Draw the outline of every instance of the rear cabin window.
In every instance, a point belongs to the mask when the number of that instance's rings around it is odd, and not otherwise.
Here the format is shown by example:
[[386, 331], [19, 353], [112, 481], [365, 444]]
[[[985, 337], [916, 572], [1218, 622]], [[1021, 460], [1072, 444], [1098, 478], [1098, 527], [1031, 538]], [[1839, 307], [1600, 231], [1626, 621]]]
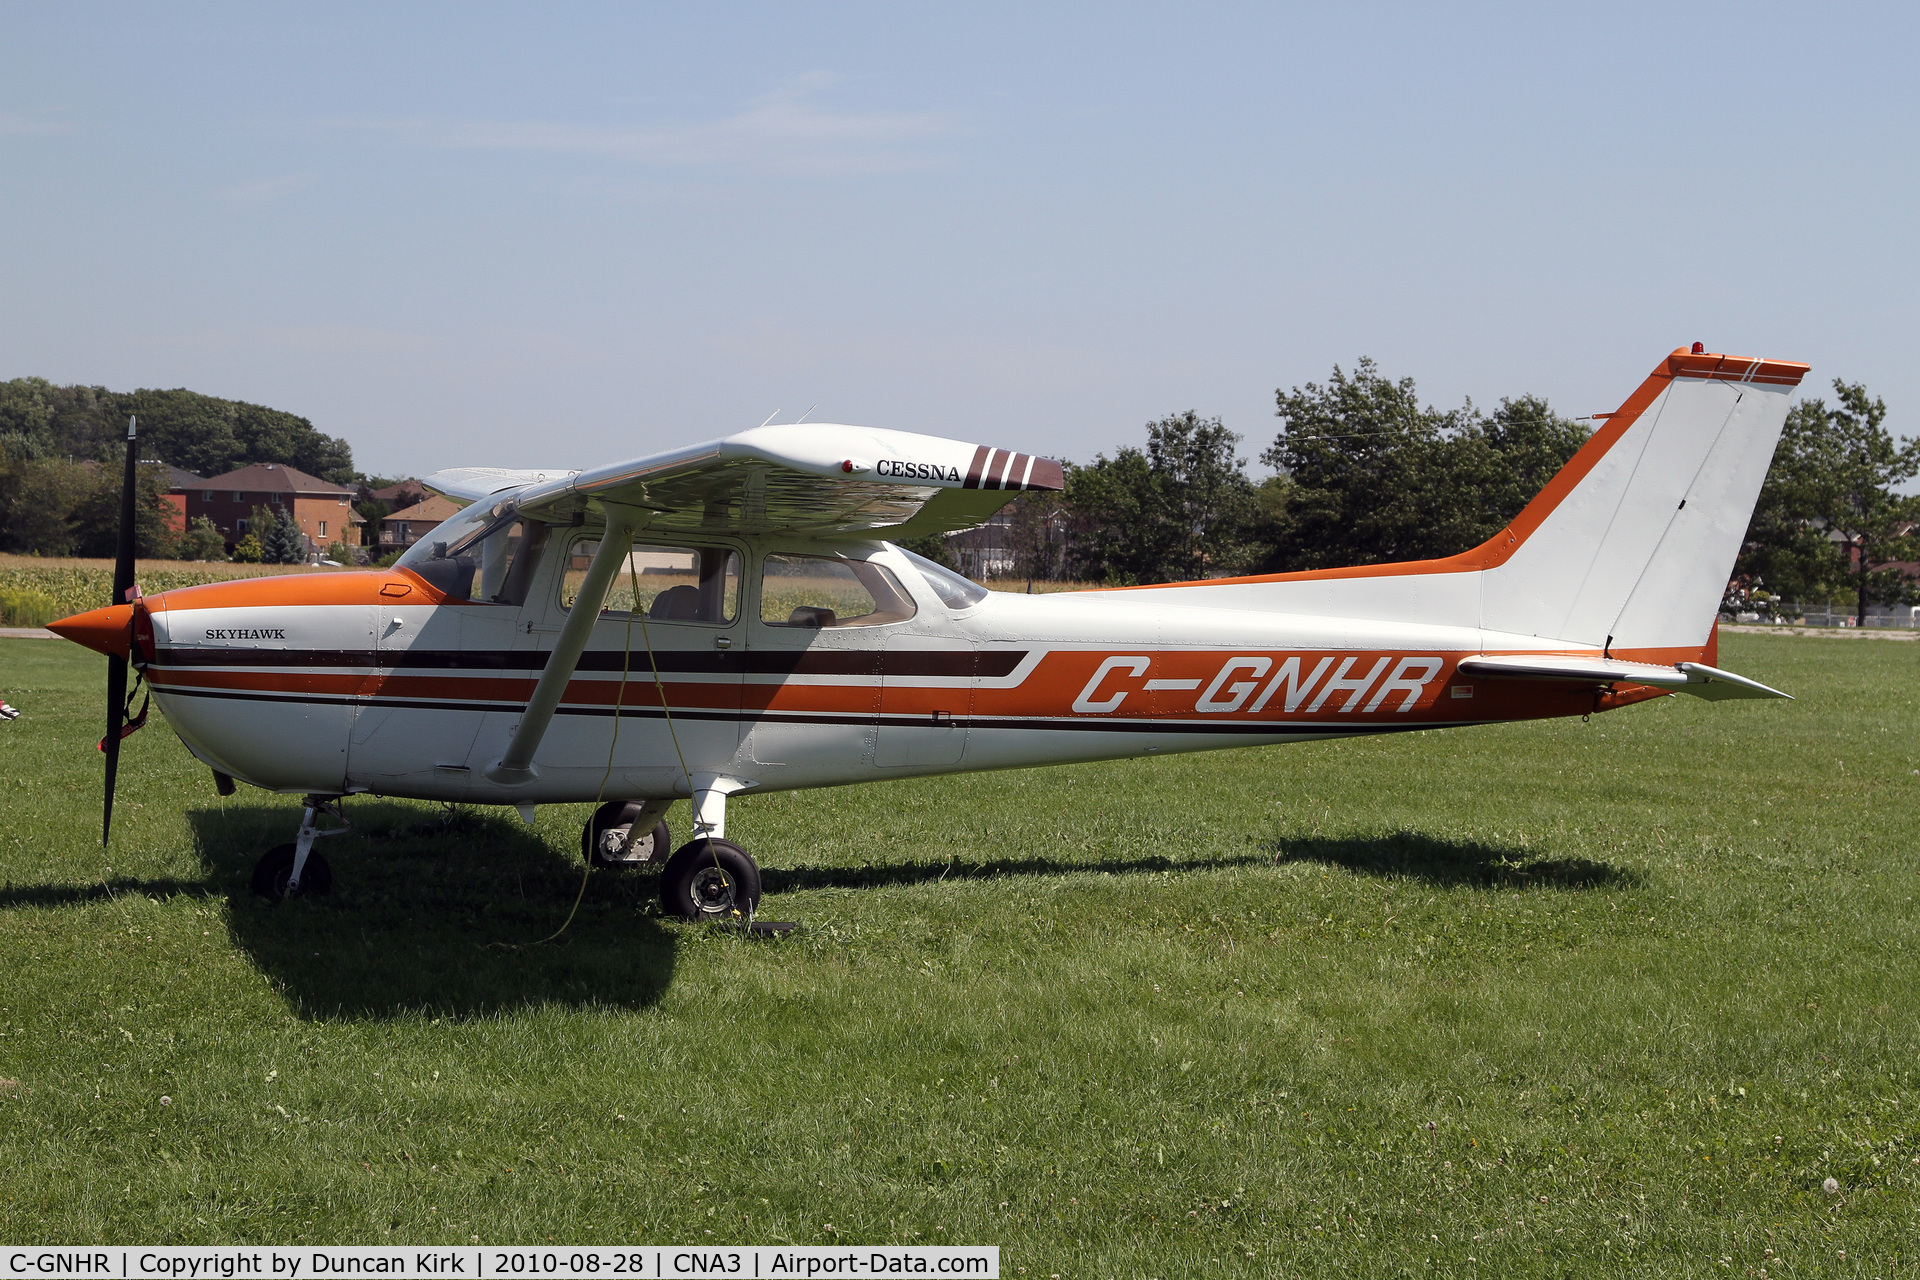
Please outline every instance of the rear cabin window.
[[[622, 616], [632, 610], [636, 600], [648, 621], [725, 625], [737, 618], [741, 571], [740, 553], [727, 548], [675, 546], [634, 542], [627, 561], [620, 566], [609, 589], [602, 613]], [[601, 541], [586, 538], [571, 544], [564, 580], [562, 605], [570, 610]]]
[[916, 609], [909, 595], [889, 570], [875, 563], [817, 556], [779, 554], [765, 557], [761, 581], [760, 618], [765, 625], [784, 627], [825, 628], [879, 625], [913, 618]]

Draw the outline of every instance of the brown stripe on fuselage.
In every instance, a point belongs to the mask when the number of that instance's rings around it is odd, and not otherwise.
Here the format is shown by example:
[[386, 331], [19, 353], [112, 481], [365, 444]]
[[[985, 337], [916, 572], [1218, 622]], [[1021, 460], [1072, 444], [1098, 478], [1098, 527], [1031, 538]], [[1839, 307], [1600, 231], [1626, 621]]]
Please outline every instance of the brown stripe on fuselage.
[[[656, 650], [650, 660], [645, 650], [636, 650], [626, 662], [619, 651], [591, 650], [581, 656], [577, 671], [598, 673], [635, 672], [650, 673], [655, 665], [662, 674], [835, 676], [883, 673], [904, 677], [1004, 678], [1017, 668], [1027, 651], [958, 649], [929, 651], [835, 650], [750, 650], [744, 651]], [[376, 654], [370, 650], [328, 650], [241, 648], [204, 649], [173, 647], [160, 649], [152, 666], [157, 672], [197, 667], [268, 668], [354, 667], [415, 671], [424, 670], [537, 673], [544, 669], [548, 654], [534, 651], [409, 649]]]

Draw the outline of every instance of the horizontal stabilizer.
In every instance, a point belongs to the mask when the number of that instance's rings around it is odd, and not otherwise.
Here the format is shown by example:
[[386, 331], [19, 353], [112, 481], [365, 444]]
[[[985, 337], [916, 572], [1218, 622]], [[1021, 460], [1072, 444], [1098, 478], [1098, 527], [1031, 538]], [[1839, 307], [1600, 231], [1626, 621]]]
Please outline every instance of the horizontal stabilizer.
[[1503, 655], [1471, 658], [1460, 662], [1458, 669], [1461, 674], [1498, 679], [1575, 680], [1602, 683], [1630, 683], [1682, 692], [1709, 700], [1744, 698], [1790, 698], [1787, 694], [1753, 680], [1702, 664], [1687, 662], [1667, 666], [1614, 659], [1553, 655]]

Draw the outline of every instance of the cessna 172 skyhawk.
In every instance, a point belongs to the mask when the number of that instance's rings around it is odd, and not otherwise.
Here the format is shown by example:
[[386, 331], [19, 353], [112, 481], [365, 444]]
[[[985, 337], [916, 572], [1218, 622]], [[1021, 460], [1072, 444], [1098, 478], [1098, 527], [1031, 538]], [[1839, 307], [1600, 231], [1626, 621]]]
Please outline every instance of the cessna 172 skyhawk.
[[[312, 845], [345, 797], [361, 793], [518, 807], [605, 799], [582, 831], [583, 852], [601, 865], [662, 860], [666, 910], [693, 919], [752, 912], [761, 890], [754, 860], [724, 837], [727, 799], [740, 793], [1592, 713], [1679, 691], [1710, 699], [1786, 696], [1716, 667], [1716, 610], [1804, 364], [1706, 354], [1696, 345], [1666, 358], [1508, 528], [1480, 547], [1449, 559], [1047, 595], [996, 594], [884, 541], [977, 525], [1023, 490], [1061, 488], [1061, 465], [1022, 453], [897, 431], [834, 425], [765, 426], [720, 440], [578, 473], [458, 468], [428, 477], [429, 487], [468, 504], [389, 570], [240, 580], [140, 596], [132, 584], [130, 461], [115, 604], [53, 624], [58, 633], [110, 655], [107, 822], [128, 662], [140, 670], [171, 726], [229, 794], [234, 780], [308, 798], [297, 840], [262, 857], [254, 887], [273, 895], [325, 889], [332, 875]], [[676, 797], [690, 798], [694, 837], [669, 857], [664, 813]]]

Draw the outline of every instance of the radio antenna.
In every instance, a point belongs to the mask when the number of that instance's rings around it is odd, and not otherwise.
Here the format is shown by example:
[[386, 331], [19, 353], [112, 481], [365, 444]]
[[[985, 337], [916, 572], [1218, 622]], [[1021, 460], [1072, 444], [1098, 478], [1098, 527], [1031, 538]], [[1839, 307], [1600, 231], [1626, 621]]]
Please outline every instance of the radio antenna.
[[798, 425], [804, 422], [818, 405], [816, 401], [815, 405], [810, 405], [809, 409], [798, 418], [793, 425]]
[[764, 427], [770, 424], [780, 411], [777, 407], [760, 426]]

